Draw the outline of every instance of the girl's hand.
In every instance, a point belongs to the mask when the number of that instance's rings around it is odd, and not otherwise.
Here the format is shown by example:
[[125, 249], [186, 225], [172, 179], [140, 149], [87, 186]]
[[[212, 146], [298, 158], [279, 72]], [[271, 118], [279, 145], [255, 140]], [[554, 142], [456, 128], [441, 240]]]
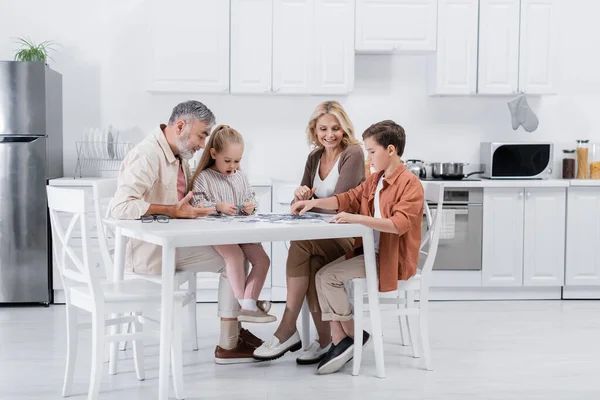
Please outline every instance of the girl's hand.
[[291, 209], [291, 213], [294, 214], [302, 215], [306, 212], [313, 208], [315, 200], [303, 200], [296, 202], [292, 205]]
[[255, 209], [255, 204], [251, 202], [247, 202], [243, 204], [243, 206], [242, 210], [245, 214], [249, 215], [252, 215]]
[[310, 200], [314, 194], [316, 188], [314, 188], [310, 189], [305, 185], [297, 188], [294, 194], [295, 200], [295, 201]]
[[348, 213], [344, 212], [342, 212], [333, 216], [328, 222], [331, 223], [347, 223], [351, 224], [356, 223], [360, 223], [360, 221], [361, 215]]
[[226, 215], [232, 215], [236, 214], [238, 210], [236, 206], [230, 203], [221, 202], [216, 204], [216, 211]]

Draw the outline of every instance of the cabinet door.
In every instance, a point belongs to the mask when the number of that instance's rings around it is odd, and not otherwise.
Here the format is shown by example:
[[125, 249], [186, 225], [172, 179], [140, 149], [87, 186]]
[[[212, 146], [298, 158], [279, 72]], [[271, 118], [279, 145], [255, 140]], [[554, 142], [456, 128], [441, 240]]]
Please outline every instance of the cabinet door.
[[566, 213], [566, 188], [527, 188], [525, 193], [524, 232], [523, 279], [523, 286], [563, 286], [564, 282], [565, 237], [566, 223], [565, 217]]
[[521, 0], [521, 21], [519, 87], [521, 91], [532, 94], [551, 94], [555, 93], [558, 41], [557, 0]]
[[231, 0], [231, 93], [263, 93], [271, 91], [272, 52], [273, 0]]
[[600, 187], [569, 187], [568, 192], [567, 227], [566, 286], [600, 286]]
[[356, 33], [355, 46], [357, 51], [374, 52], [407, 51], [435, 51], [436, 47], [437, 15], [437, 5], [435, 0], [357, 0], [356, 9]]
[[313, 28], [314, 0], [274, 0], [273, 15], [273, 91], [279, 93], [287, 93], [306, 94], [310, 92], [311, 86], [311, 69], [314, 61], [313, 48]]
[[438, 9], [437, 51], [432, 66], [430, 80], [432, 94], [444, 95], [461, 94], [476, 94], [477, 72], [478, 0], [438, 0]]
[[[149, 87], [149, 91], [182, 92], [227, 92], [229, 88], [229, 1], [217, 0], [150, 0], [151, 20], [155, 23], [151, 37], [152, 45], [151, 72]], [[166, 29], [160, 23], [166, 15], [177, 15], [176, 25]]]
[[484, 94], [507, 94], [516, 93], [518, 88], [519, 56], [519, 36], [520, 0], [480, 0], [479, 47], [478, 92]]
[[348, 93], [353, 89], [354, 83], [354, 0], [315, 0], [314, 37], [314, 78], [311, 93], [316, 94], [343, 94]]
[[523, 249], [524, 193], [523, 188], [484, 188], [483, 213], [482, 262], [482, 286], [486, 287], [501, 286], [521, 286], [523, 271]]

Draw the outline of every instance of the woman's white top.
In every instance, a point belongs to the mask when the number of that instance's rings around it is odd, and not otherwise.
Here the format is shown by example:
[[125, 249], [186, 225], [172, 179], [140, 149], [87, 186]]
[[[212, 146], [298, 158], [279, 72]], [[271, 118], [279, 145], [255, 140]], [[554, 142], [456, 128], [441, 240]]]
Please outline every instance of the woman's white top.
[[329, 173], [324, 180], [321, 179], [319, 174], [320, 164], [320, 160], [319, 160], [313, 182], [313, 187], [316, 188], [315, 192], [315, 196], [319, 198], [327, 198], [332, 196], [334, 192], [337, 182], [339, 178], [339, 170], [338, 165], [340, 157], [339, 156], [334, 165]]

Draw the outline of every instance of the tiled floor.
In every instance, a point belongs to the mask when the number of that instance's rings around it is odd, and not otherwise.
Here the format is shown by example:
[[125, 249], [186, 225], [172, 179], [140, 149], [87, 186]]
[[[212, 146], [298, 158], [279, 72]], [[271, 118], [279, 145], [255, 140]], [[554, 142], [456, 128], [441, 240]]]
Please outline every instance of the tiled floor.
[[[326, 376], [316, 376], [314, 366], [302, 367], [296, 365], [294, 355], [289, 355], [275, 362], [217, 367], [212, 360], [218, 327], [215, 304], [199, 305], [200, 351], [194, 352], [186, 349], [184, 356], [185, 387], [188, 399], [415, 399], [520, 399], [569, 399], [600, 399], [600, 301], [517, 301], [511, 302], [435, 302], [432, 307], [431, 331], [434, 371], [428, 372], [421, 369], [419, 360], [410, 357], [410, 348], [399, 346], [398, 324], [394, 318], [384, 318], [384, 334], [387, 379], [374, 378], [375, 368], [371, 345], [367, 348], [363, 361], [362, 376], [351, 377], [349, 365], [337, 374]], [[65, 359], [65, 326], [63, 305], [49, 308], [0, 308], [0, 400], [60, 399]], [[119, 375], [114, 376], [103, 375], [100, 399], [129, 400], [155, 398], [157, 390], [158, 345], [156, 338], [146, 341], [146, 381], [136, 381], [131, 350], [120, 353]], [[72, 399], [84, 399], [88, 386], [90, 334], [85, 331], [80, 338], [80, 349]], [[275, 328], [275, 324], [250, 327], [265, 340]], [[283, 310], [283, 305], [278, 304], [273, 308], [279, 316]]]

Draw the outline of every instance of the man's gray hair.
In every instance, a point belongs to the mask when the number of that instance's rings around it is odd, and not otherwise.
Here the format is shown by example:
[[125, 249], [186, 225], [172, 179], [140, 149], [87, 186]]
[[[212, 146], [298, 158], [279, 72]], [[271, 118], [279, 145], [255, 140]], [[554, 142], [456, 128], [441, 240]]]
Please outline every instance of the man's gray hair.
[[188, 122], [192, 119], [195, 119], [199, 121], [205, 121], [210, 128], [215, 124], [215, 115], [202, 103], [195, 100], [190, 100], [179, 104], [174, 107], [168, 123], [171, 125], [180, 120]]

